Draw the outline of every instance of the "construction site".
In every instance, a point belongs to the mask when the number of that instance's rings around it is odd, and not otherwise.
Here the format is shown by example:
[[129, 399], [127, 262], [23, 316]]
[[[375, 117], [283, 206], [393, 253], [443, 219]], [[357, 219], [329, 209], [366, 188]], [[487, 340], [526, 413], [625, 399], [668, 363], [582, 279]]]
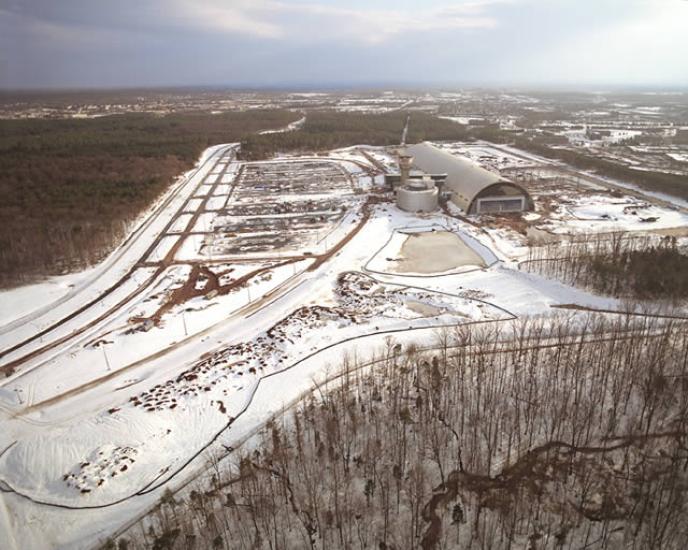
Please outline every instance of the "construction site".
[[178, 491], [209, 474], [209, 453], [231, 462], [234, 450], [281, 410], [333, 376], [342, 357], [354, 353], [360, 363], [370, 359], [393, 338], [396, 346], [430, 342], [442, 327], [509, 326], [520, 318], [559, 316], [563, 307], [574, 316], [591, 311], [616, 312], [625, 307], [621, 298], [601, 295], [521, 269], [534, 249], [552, 242], [572, 242], [582, 234], [606, 235], [620, 231], [659, 237], [672, 234], [683, 248], [688, 229], [688, 211], [683, 207], [514, 148], [480, 142], [438, 142], [394, 147], [358, 146], [311, 155], [286, 156], [264, 161], [238, 161], [236, 143], [213, 147], [146, 217], [129, 239], [95, 270], [71, 280], [60, 298], [14, 314], [0, 328], [0, 487], [14, 514], [0, 518], [0, 530], [17, 533], [15, 547], [46, 548], [39, 536], [17, 528], [17, 522], [41, 509], [49, 535], [63, 547], [84, 547], [125, 531], [131, 521], [145, 516], [165, 491]]

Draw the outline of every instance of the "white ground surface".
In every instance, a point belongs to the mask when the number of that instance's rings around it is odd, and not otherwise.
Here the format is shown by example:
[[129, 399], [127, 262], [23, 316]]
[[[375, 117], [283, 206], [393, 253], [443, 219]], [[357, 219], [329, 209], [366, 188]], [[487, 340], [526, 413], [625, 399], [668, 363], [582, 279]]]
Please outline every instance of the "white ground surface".
[[634, 231], [651, 230], [684, 227], [688, 224], [688, 215], [680, 211], [661, 207], [629, 196], [617, 198], [604, 195], [588, 195], [590, 196], [560, 197], [566, 203], [556, 212], [541, 227], [555, 233], [561, 234], [621, 231]]
[[[487, 232], [439, 213], [419, 218], [400, 211], [390, 204], [372, 206], [369, 220], [347, 244], [319, 267], [310, 259], [276, 268], [230, 293], [209, 299], [195, 298], [168, 310], [152, 330], [132, 332], [130, 318], [152, 315], [167, 292], [181, 285], [192, 268], [176, 263], [158, 272], [154, 267], [140, 267], [116, 290], [49, 334], [0, 359], [0, 366], [36, 350], [14, 375], [0, 381], [0, 539], [3, 549], [91, 548], [150, 508], [166, 488], [176, 489], [205, 470], [208, 454], [224, 445], [236, 446], [281, 409], [333, 373], [344, 353], [355, 353], [361, 360], [374, 354], [390, 334], [401, 343], [434, 339], [437, 326], [479, 322], [506, 322], [520, 315], [553, 315], [552, 305], [571, 303], [600, 307], [616, 307], [615, 300], [601, 298], [517, 270], [512, 260], [524, 253], [521, 246], [498, 232]], [[90, 302], [135, 266], [170, 221], [173, 232], [181, 232], [187, 224], [173, 221], [177, 211], [194, 212], [202, 203], [193, 199], [209, 174], [235, 173], [237, 166], [227, 148], [218, 147], [170, 193], [170, 202], [152, 213], [141, 231], [101, 266], [56, 284], [55, 293], [41, 287], [14, 290], [0, 298], [18, 310], [6, 316], [0, 338], [0, 349], [18, 344], [36, 332], [36, 326], [47, 326]], [[403, 247], [403, 232], [433, 228], [443, 228], [461, 240], [486, 267], [477, 270], [465, 265], [424, 276], [394, 274], [384, 268], [387, 246]], [[361, 218], [359, 202], [351, 201], [350, 210], [312, 252], [324, 253], [351, 232]], [[367, 184], [366, 159], [353, 149], [332, 154], [363, 189]], [[249, 257], [215, 268], [237, 278], [271, 261]], [[176, 259], [198, 259], [198, 247], [184, 241]], [[66, 342], [42, 353], [39, 348], [59, 337]], [[168, 245], [164, 240], [151, 255], [159, 258]], [[113, 312], [100, 321], [103, 310]], [[127, 299], [138, 287], [144, 290]]]
[[43, 282], [18, 287], [0, 292], [3, 306], [0, 310], [0, 323], [3, 327], [38, 308], [41, 303], [47, 303], [55, 301], [67, 294], [81, 281], [88, 278], [98, 267], [76, 273], [60, 276], [51, 277]]

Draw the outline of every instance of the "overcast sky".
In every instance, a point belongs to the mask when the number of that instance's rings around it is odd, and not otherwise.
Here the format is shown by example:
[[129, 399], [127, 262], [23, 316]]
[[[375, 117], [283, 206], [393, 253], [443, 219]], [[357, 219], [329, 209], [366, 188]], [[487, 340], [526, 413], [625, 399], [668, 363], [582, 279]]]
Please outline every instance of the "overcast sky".
[[179, 0], [0, 0], [0, 87], [122, 87], [180, 85], [262, 86], [279, 87], [309, 86], [462, 85], [633, 86], [688, 87], [688, 0]]

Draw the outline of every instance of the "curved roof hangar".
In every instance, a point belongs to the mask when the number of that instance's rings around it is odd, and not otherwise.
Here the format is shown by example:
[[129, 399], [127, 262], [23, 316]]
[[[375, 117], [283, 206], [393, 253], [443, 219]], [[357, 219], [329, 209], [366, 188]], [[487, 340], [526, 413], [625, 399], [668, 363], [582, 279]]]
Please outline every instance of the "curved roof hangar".
[[[526, 210], [532, 208], [532, 200], [525, 189], [481, 167], [467, 158], [452, 154], [426, 142], [407, 147], [406, 152], [414, 157], [413, 165], [428, 173], [447, 173], [445, 188], [452, 193], [452, 200], [467, 213], [475, 213], [481, 211], [476, 200], [496, 202], [502, 200], [513, 201], [521, 206], [512, 210]], [[488, 211], [485, 207], [482, 211]]]

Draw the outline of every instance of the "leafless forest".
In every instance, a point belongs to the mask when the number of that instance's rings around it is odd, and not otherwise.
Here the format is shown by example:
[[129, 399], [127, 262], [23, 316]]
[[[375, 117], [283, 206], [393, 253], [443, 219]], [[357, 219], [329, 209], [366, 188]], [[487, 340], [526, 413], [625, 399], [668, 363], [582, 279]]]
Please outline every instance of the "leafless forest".
[[524, 270], [557, 279], [563, 282], [609, 296], [648, 299], [663, 299], [674, 301], [688, 297], [688, 257], [678, 249], [676, 237], [662, 237], [650, 235], [633, 236], [622, 233], [608, 235], [597, 235], [581, 236], [563, 246], [560, 242], [530, 248], [528, 259], [521, 264]]
[[244, 447], [215, 464], [214, 474], [184, 493], [166, 495], [156, 512], [105, 547], [112, 548], [322, 549], [583, 548], [680, 549], [688, 538], [688, 445], [688, 325], [681, 322], [618, 315], [614, 317], [576, 316], [518, 321], [438, 332], [433, 345], [423, 349], [399, 345], [391, 338], [374, 363], [362, 366], [354, 357], [343, 358], [343, 376], [320, 387], [312, 396], [268, 426], [250, 450]]

